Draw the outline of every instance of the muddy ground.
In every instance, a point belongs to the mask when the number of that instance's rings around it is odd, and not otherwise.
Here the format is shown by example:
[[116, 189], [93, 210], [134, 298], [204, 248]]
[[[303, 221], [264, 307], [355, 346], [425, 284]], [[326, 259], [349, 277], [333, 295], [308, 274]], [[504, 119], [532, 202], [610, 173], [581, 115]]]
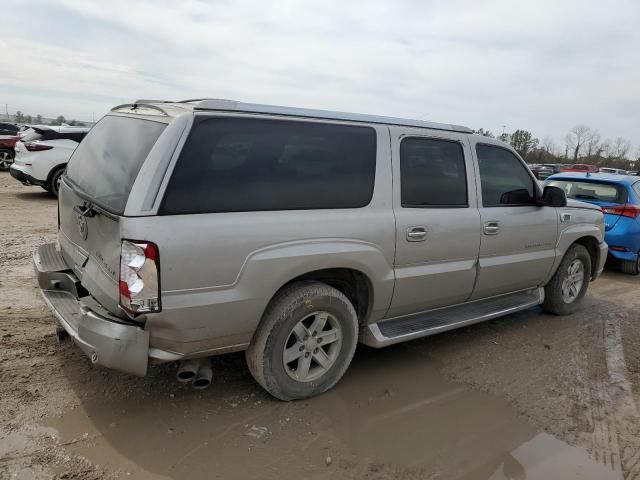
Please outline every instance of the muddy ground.
[[175, 365], [154, 366], [146, 378], [137, 378], [93, 366], [70, 342], [58, 343], [54, 334], [55, 322], [37, 293], [29, 259], [37, 244], [54, 239], [57, 203], [38, 187], [24, 188], [2, 171], [0, 175], [0, 478], [44, 478], [239, 479], [340, 478], [377, 480], [388, 479], [640, 479], [640, 327], [638, 320], [640, 279], [609, 270], [592, 285], [581, 312], [564, 318], [546, 315], [537, 309], [380, 351], [360, 346], [350, 370], [334, 390], [310, 401], [284, 403], [271, 399], [254, 383], [240, 354], [215, 359], [215, 382], [209, 390], [197, 392], [174, 381]]

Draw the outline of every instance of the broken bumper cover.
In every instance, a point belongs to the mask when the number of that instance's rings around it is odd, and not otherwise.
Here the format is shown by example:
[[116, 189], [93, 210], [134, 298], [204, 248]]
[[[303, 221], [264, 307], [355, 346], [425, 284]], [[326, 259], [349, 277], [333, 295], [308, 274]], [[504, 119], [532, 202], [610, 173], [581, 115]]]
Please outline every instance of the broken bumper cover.
[[139, 326], [129, 323], [110, 314], [90, 296], [80, 297], [78, 293], [79, 280], [66, 264], [60, 252], [53, 243], [40, 246], [32, 258], [40, 290], [46, 303], [64, 329], [90, 359], [92, 363], [140, 376], [146, 375], [149, 358], [149, 333]]

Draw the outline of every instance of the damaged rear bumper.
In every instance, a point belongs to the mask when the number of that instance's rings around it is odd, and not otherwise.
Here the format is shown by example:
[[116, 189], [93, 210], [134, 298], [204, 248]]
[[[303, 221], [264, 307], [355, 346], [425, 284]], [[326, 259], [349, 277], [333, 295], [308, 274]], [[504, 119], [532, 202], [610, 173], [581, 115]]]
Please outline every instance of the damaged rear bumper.
[[49, 243], [39, 247], [33, 256], [33, 263], [40, 290], [47, 305], [56, 317], [59, 323], [93, 363], [143, 377], [146, 373], [149, 360], [149, 333], [139, 325], [128, 322], [111, 314], [89, 295], [80, 296], [82, 288], [78, 279], [65, 262], [55, 243]]

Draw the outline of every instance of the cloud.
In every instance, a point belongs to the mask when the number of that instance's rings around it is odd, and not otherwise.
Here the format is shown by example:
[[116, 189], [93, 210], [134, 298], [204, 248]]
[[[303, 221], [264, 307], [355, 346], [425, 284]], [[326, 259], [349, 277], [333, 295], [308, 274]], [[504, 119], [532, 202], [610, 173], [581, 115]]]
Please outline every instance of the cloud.
[[498, 130], [528, 128], [541, 138], [550, 135], [561, 141], [570, 127], [582, 122], [600, 130], [604, 136], [625, 136], [640, 145], [637, 116], [640, 94], [640, 57], [633, 51], [640, 42], [640, 4], [632, 0], [603, 2], [574, 0], [527, 2], [498, 1], [480, 2], [392, 1], [348, 2], [326, 1], [296, 2], [291, 0], [267, 2], [123, 0], [97, 1], [54, 0], [47, 2], [34, 1], [4, 8], [8, 30], [0, 46], [12, 69], [0, 75], [0, 88], [9, 92], [6, 100], [25, 111], [49, 103], [60, 112], [105, 112], [111, 104], [137, 97], [155, 98], [224, 97], [249, 101], [424, 118]]

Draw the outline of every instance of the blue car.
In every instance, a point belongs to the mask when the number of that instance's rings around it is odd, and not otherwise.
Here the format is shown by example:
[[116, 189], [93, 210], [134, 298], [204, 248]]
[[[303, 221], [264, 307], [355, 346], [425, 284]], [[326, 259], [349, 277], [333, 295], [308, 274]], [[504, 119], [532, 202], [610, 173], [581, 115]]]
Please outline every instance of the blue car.
[[544, 184], [560, 187], [566, 192], [567, 198], [590, 203], [601, 207], [605, 218], [605, 239], [609, 247], [609, 259], [615, 259], [620, 263], [623, 272], [636, 275], [640, 274], [640, 177], [634, 176], [597, 173], [591, 174], [587, 173], [568, 172], [551, 175]]

